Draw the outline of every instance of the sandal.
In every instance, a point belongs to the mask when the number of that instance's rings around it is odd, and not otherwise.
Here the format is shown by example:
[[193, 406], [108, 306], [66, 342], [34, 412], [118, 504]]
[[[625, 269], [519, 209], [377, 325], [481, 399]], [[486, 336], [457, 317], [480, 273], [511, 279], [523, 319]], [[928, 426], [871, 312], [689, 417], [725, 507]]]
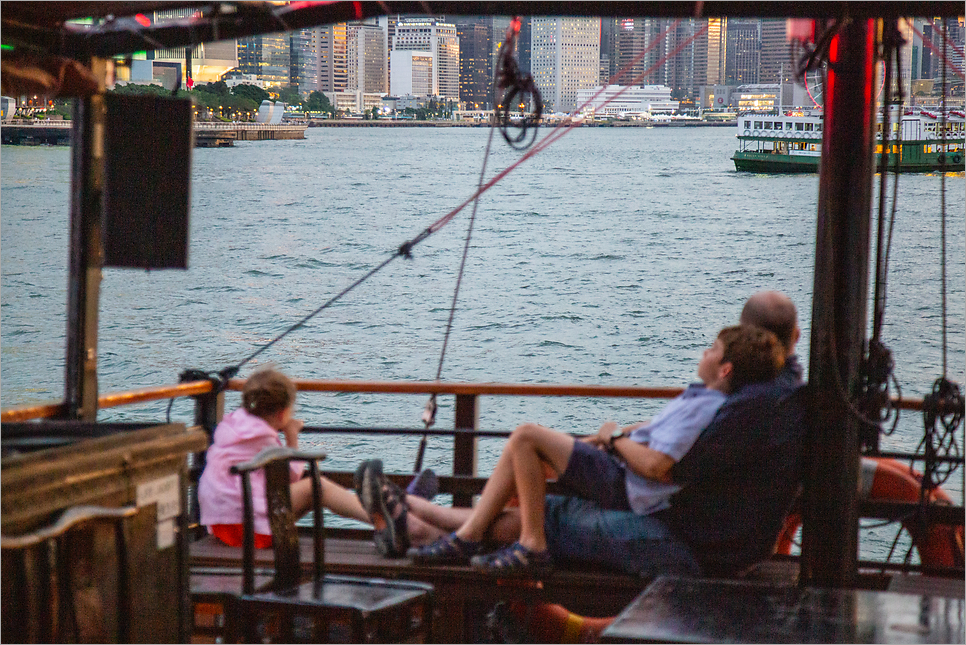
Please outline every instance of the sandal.
[[538, 578], [550, 574], [554, 569], [553, 561], [548, 551], [535, 552], [528, 549], [517, 541], [511, 545], [490, 554], [474, 556], [470, 562], [475, 569], [483, 573], [501, 577], [521, 577]]
[[481, 549], [483, 543], [476, 541], [464, 540], [458, 537], [455, 532], [439, 538], [429, 545], [409, 549], [407, 555], [414, 563], [431, 565], [464, 564]]
[[385, 557], [403, 557], [409, 545], [407, 522], [408, 509], [405, 503], [405, 495], [400, 488], [388, 480], [383, 473], [381, 460], [371, 460], [362, 463], [356, 472], [357, 494], [375, 529], [374, 540], [377, 550]]

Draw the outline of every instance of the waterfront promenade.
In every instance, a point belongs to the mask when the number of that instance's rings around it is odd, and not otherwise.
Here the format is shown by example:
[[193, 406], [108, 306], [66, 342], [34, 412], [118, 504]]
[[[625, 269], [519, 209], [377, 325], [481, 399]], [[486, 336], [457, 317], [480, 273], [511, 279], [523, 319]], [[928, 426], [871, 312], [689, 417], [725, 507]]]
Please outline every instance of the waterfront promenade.
[[[274, 125], [254, 123], [232, 123], [198, 122], [194, 124], [195, 147], [230, 147], [237, 141], [288, 140], [305, 138], [306, 124], [284, 124]], [[0, 128], [0, 138], [4, 145], [69, 145], [71, 133], [71, 120], [62, 121], [42, 121], [26, 124], [3, 124]]]
[[[306, 122], [277, 124], [199, 122], [194, 125], [195, 147], [232, 147], [235, 141], [255, 141], [304, 139], [306, 129], [310, 127], [369, 127], [392, 128], [432, 128], [489, 127], [488, 122], [472, 121], [388, 119], [370, 120], [348, 119], [313, 119]], [[39, 121], [31, 123], [5, 123], [0, 130], [3, 145], [69, 145], [71, 133], [71, 120], [57, 121]], [[583, 121], [576, 123], [576, 127], [633, 128], [698, 127], [735, 127], [734, 121], [674, 120], [660, 121]], [[553, 123], [544, 123], [544, 127], [552, 127]]]
[[[489, 123], [485, 121], [418, 120], [381, 118], [376, 120], [353, 119], [312, 119], [308, 121], [308, 127], [387, 127], [391, 128], [432, 127], [440, 128], [459, 127], [489, 127]], [[580, 121], [574, 126], [585, 127], [635, 127], [639, 128], [660, 127], [735, 127], [735, 121], [673, 120], [666, 121]], [[541, 126], [552, 127], [556, 123], [544, 122]]]

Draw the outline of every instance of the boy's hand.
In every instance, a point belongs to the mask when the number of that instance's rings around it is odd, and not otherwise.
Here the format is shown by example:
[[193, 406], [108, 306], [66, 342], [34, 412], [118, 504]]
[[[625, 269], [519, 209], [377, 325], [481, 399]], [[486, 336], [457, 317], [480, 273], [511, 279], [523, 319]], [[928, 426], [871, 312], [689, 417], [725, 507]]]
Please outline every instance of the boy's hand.
[[609, 447], [611, 442], [611, 437], [615, 431], [619, 427], [617, 423], [613, 421], [606, 421], [600, 428], [596, 436], [596, 445], [604, 447]]

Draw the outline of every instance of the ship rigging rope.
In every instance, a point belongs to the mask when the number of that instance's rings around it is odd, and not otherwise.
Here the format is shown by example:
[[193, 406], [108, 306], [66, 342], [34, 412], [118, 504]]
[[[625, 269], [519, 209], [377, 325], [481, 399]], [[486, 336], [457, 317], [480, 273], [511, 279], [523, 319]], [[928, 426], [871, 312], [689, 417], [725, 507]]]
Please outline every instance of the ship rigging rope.
[[[868, 428], [874, 427], [879, 429], [879, 421], [871, 418], [867, 411], [858, 406], [867, 407], [861, 404], [865, 393], [861, 393], [857, 396], [859, 405], [856, 405], [857, 401], [852, 398], [849, 394], [838, 367], [834, 367], [831, 371], [833, 376], [833, 381], [841, 402], [842, 402], [848, 412], [862, 424]], [[830, 354], [837, 357], [839, 353], [837, 348], [836, 335], [834, 332], [836, 323], [835, 318], [834, 308], [828, 308], [825, 314], [826, 318], [823, 328], [833, 330], [828, 339]], [[829, 249], [833, 246], [831, 227], [824, 227], [825, 239], [825, 243]], [[865, 377], [863, 373], [866, 369], [867, 365], [861, 365], [860, 370], [859, 377], [861, 381], [865, 382]], [[837, 34], [844, 25], [832, 26], [832, 30]], [[883, 133], [883, 144], [888, 143], [888, 133]], [[888, 262], [886, 258], [884, 265], [884, 270], [887, 271]], [[943, 247], [943, 263], [945, 260], [945, 247]], [[891, 246], [891, 229], [890, 227], [889, 243]], [[895, 208], [895, 194], [893, 200], [893, 208]], [[879, 278], [877, 265], [877, 271], [876, 280], [878, 281]], [[890, 93], [888, 87], [887, 89], [887, 97]], [[828, 284], [823, 288], [831, 288]], [[893, 379], [896, 385], [898, 390], [898, 383]], [[827, 44], [823, 49], [828, 49]], [[887, 67], [889, 62], [887, 57]], [[878, 411], [875, 416], [879, 416]], [[940, 173], [944, 177], [944, 173]], [[942, 197], [944, 201], [944, 193]], [[891, 405], [890, 401], [887, 405]]]
[[[924, 435], [915, 452], [923, 450], [925, 458], [923, 478], [923, 496], [920, 501], [921, 505], [925, 504], [925, 494], [945, 482], [963, 461], [940, 462], [936, 456], [962, 456], [957, 439], [957, 431], [962, 424], [966, 403], [959, 386], [947, 378], [948, 343], [947, 336], [948, 315], [947, 306], [947, 283], [946, 194], [945, 170], [947, 150], [946, 145], [946, 95], [948, 87], [946, 69], [943, 66], [941, 107], [942, 115], [941, 126], [942, 166], [940, 170], [941, 192], [941, 290], [942, 328], [942, 376], [934, 382], [931, 393], [924, 398], [923, 407]], [[947, 25], [944, 20], [943, 27], [944, 51], [948, 42]]]
[[[901, 146], [901, 117], [897, 120], [895, 132], [891, 123], [891, 105], [905, 105], [902, 84], [900, 51], [904, 41], [895, 22], [889, 21], [883, 30], [882, 55], [885, 71], [884, 76], [885, 98], [883, 102], [879, 191], [872, 335], [868, 345], [868, 354], [863, 365], [863, 410], [867, 417], [860, 434], [863, 447], [877, 452], [879, 433], [891, 435], [897, 427], [900, 414], [890, 395], [889, 386], [890, 380], [901, 398], [901, 389], [894, 375], [894, 362], [892, 353], [881, 340], [886, 305], [889, 261], [897, 207], [901, 154], [897, 151], [893, 155], [893, 146]], [[885, 210], [888, 179], [888, 161], [893, 160], [892, 196], [887, 237]], [[881, 427], [892, 417], [891, 428], [886, 430]], [[893, 84], [893, 69], [897, 78]]]
[[[502, 46], [495, 78], [493, 103], [507, 105], [505, 116], [500, 118], [494, 113], [491, 124], [478, 183], [478, 192], [483, 184], [495, 130], [498, 126], [504, 138], [511, 147], [520, 150], [530, 147], [535, 139], [542, 111], [542, 101], [539, 91], [534, 84], [532, 74], [522, 78], [517, 64], [512, 54], [521, 25], [521, 19], [515, 15], [508, 26]], [[455, 315], [459, 291], [464, 273], [479, 202], [479, 194], [474, 200], [445, 332], [435, 380], [440, 381], [446, 353]], [[515, 138], [508, 133], [511, 126], [509, 104], [518, 94], [522, 100], [526, 92], [532, 94], [536, 106], [533, 118], [525, 117], [519, 127], [521, 131]], [[437, 393], [432, 393], [426, 404], [421, 418], [427, 430], [434, 424], [437, 411]], [[420, 441], [414, 466], [415, 474], [421, 471], [429, 433], [424, 433]], [[532, 128], [532, 136], [529, 143], [525, 142], [527, 131]], [[506, 93], [501, 102], [497, 92], [504, 89]]]
[[[539, 142], [533, 146], [517, 160], [479, 186], [475, 192], [459, 205], [441, 217], [413, 238], [403, 243], [391, 255], [337, 294], [240, 361], [217, 372], [208, 372], [200, 370], [185, 370], [180, 376], [180, 381], [201, 380], [209, 379], [213, 384], [216, 392], [223, 390], [228, 385], [228, 380], [238, 374], [241, 368], [289, 334], [305, 325], [311, 319], [340, 300], [353, 290], [400, 256], [411, 259], [413, 248], [441, 229], [466, 207], [524, 163], [547, 148], [569, 132], [578, 123], [569, 117], [563, 123], [555, 127]], [[629, 88], [639, 83], [650, 73], [704, 34], [710, 28], [706, 25], [646, 69], [639, 73], [621, 90], [603, 100], [600, 107], [604, 107], [618, 98]], [[679, 18], [613, 77], [612, 82], [617, 82], [673, 30], [681, 23]], [[573, 112], [578, 113], [598, 98], [606, 90], [603, 86]], [[167, 416], [170, 420], [170, 403]]]

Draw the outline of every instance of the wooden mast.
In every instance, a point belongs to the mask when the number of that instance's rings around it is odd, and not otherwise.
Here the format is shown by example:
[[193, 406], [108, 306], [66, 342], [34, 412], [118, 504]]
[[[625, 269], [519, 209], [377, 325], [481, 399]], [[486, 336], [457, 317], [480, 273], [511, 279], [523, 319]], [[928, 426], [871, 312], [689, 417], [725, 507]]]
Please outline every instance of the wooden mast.
[[833, 587], [853, 587], [857, 577], [858, 527], [859, 421], [851, 404], [861, 387], [860, 370], [864, 352], [868, 288], [873, 129], [875, 120], [874, 91], [875, 20], [845, 18], [844, 27], [831, 43], [825, 105], [823, 149], [821, 159], [810, 350], [809, 383], [812, 404], [805, 453], [805, 482], [803, 509], [802, 584]]
[[66, 418], [96, 421], [98, 401], [97, 372], [98, 309], [103, 260], [102, 221], [102, 190], [104, 170], [105, 112], [104, 103], [104, 89], [107, 60], [95, 58], [90, 61], [91, 69], [98, 81], [98, 92], [92, 96], [75, 99], [72, 123], [70, 233], [68, 271], [65, 388]]

